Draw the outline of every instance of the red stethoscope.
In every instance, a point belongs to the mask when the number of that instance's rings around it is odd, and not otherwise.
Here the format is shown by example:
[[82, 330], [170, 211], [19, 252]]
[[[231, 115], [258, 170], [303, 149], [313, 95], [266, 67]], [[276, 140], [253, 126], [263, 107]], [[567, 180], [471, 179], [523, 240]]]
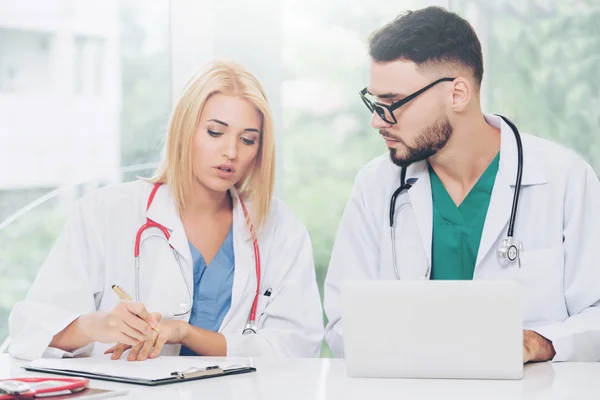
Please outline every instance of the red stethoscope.
[[24, 399], [40, 397], [46, 397], [71, 394], [85, 390], [88, 386], [89, 380], [85, 378], [13, 378], [9, 379], [0, 380], [0, 400], [5, 400]]
[[[139, 257], [141, 244], [147, 239], [151, 237], [156, 237], [163, 238], [168, 242], [170, 238], [169, 230], [165, 227], [146, 217], [146, 223], [137, 231], [134, 250], [135, 262], [135, 301], [139, 303], [139, 281], [140, 261]], [[256, 291], [247, 323], [243, 330], [242, 334], [256, 333], [256, 316], [260, 286], [260, 267], [261, 269], [259, 246], [248, 212], [244, 203], [240, 197], [240, 202], [253, 242], [255, 265], [257, 286], [256, 284]], [[188, 309], [182, 312], [170, 314], [163, 314], [164, 317], [169, 318], [185, 316], [191, 312], [193, 301], [193, 295], [191, 286], [186, 277], [185, 271], [182, 264], [180, 256], [170, 243], [169, 243], [187, 288], [190, 300]], [[157, 192], [161, 184], [155, 183], [148, 199], [146, 211], [148, 211]], [[163, 234], [155, 234], [147, 235], [142, 240], [142, 235], [144, 231], [151, 228], [158, 228]]]

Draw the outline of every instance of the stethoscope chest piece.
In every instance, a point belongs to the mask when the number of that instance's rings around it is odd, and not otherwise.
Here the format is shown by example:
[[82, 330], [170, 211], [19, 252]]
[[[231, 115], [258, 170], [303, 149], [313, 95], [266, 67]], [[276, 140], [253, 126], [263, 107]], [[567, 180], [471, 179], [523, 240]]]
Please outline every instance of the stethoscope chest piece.
[[256, 331], [254, 326], [250, 324], [247, 324], [242, 333], [242, 335], [245, 335], [256, 334]]
[[521, 265], [520, 255], [522, 251], [522, 243], [515, 243], [514, 237], [508, 237], [503, 239], [500, 245], [497, 250], [497, 257], [499, 261], [502, 265], [507, 265], [515, 261], [518, 261], [519, 268]]

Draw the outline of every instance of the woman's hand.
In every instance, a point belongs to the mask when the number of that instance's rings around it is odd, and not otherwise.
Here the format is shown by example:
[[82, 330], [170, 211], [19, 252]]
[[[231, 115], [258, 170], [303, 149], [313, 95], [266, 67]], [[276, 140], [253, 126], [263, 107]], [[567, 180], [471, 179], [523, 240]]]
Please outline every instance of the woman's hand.
[[77, 323], [82, 332], [93, 341], [97, 341], [103, 343], [120, 342], [130, 345], [134, 345], [141, 341], [145, 340], [154, 333], [152, 329], [158, 324], [158, 320], [146, 310], [145, 306], [141, 303], [126, 301], [122, 301], [115, 308], [108, 312], [96, 312], [84, 315], [78, 318]]
[[[183, 342], [186, 336], [189, 325], [186, 321], [168, 320], [159, 323], [158, 328], [159, 333], [152, 331], [150, 336], [145, 340], [133, 345], [125, 343], [119, 343], [106, 350], [104, 354], [112, 354], [111, 359], [115, 360], [120, 359], [122, 355], [126, 350], [130, 349], [127, 359], [129, 361], [142, 361], [148, 358], [154, 358], [158, 356], [165, 344], [178, 344]], [[160, 314], [153, 314], [154, 317], [160, 321]]]

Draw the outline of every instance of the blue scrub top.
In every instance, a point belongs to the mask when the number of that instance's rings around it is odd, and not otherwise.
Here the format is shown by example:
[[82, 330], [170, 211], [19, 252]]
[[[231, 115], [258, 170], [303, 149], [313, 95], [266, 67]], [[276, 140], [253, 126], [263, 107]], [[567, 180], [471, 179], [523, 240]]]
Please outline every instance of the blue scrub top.
[[[194, 266], [194, 286], [193, 303], [189, 323], [193, 325], [210, 331], [217, 332], [224, 318], [231, 306], [232, 291], [234, 271], [234, 254], [232, 228], [211, 263], [207, 266], [202, 255], [193, 245], [189, 243]], [[195, 356], [199, 355], [182, 345], [180, 356]]]

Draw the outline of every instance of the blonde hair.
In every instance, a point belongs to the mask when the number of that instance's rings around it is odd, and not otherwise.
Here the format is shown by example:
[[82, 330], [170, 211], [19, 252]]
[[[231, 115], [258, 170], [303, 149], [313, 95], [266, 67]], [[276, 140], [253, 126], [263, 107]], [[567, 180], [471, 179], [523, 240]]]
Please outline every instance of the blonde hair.
[[183, 92], [172, 113], [169, 123], [167, 141], [160, 166], [150, 181], [154, 183], [162, 183], [168, 185], [175, 199], [179, 214], [185, 207], [186, 196], [191, 193], [194, 181], [193, 164], [193, 142], [201, 114], [208, 99], [212, 95], [218, 93], [243, 99], [252, 104], [262, 116], [262, 126], [257, 156], [250, 168], [235, 186], [241, 199], [252, 201], [251, 213], [256, 227], [260, 230], [266, 219], [270, 208], [273, 191], [275, 167], [274, 129], [270, 108], [265, 91], [259, 81], [242, 66], [230, 61], [216, 60], [208, 64], [194, 75], [184, 87]]

